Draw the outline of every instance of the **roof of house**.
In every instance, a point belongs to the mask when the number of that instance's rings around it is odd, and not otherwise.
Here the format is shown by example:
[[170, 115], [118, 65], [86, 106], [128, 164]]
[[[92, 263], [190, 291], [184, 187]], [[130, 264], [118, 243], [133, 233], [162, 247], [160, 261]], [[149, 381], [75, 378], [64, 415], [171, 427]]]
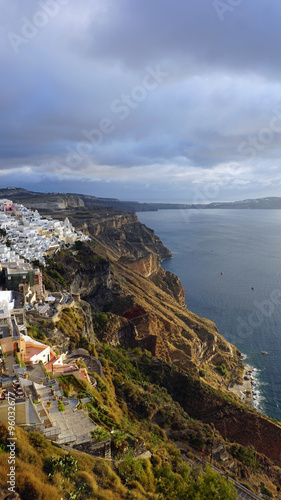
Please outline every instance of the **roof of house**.
[[41, 346], [43, 347], [31, 345], [30, 347], [28, 344], [25, 357], [25, 362], [27, 362], [31, 361], [33, 357], [42, 353], [48, 346]]

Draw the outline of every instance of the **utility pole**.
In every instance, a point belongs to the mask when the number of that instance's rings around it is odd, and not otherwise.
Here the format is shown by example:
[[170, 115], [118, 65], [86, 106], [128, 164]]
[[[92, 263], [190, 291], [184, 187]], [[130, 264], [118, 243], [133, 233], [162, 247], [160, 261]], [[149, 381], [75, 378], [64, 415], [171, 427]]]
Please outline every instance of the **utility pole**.
[[213, 432], [212, 431], [211, 447], [210, 460], [210, 464], [212, 464], [212, 460], [213, 456], [212, 455], [213, 451], [214, 437], [215, 431], [215, 427], [213, 423], [211, 425]]

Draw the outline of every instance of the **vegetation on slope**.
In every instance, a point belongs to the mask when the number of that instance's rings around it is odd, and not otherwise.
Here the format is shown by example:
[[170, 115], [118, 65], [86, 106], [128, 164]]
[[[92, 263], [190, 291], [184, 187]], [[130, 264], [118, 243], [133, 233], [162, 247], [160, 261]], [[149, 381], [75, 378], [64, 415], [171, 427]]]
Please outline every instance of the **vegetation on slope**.
[[[96, 377], [98, 385], [94, 388], [84, 382], [78, 381], [71, 377], [60, 377], [64, 389], [71, 389], [70, 395], [80, 398], [87, 396], [90, 400], [84, 408], [98, 425], [98, 430], [94, 438], [99, 442], [102, 435], [105, 439], [112, 431], [113, 455], [116, 460], [125, 460], [125, 452], [134, 453], [142, 441], [152, 453], [151, 462], [159, 461], [171, 463], [175, 460], [171, 456], [177, 455], [177, 462], [182, 460], [180, 453], [174, 448], [173, 441], [193, 459], [193, 453], [203, 455], [209, 462], [211, 455], [224, 472], [253, 489], [256, 493], [260, 493], [262, 483], [273, 493], [277, 494], [281, 478], [281, 470], [265, 457], [256, 453], [253, 448], [225, 441], [212, 424], [208, 424], [191, 417], [183, 408], [184, 395], [195, 402], [201, 400], [201, 407], [209, 396], [214, 401], [221, 396], [227, 409], [231, 405], [240, 408], [225, 395], [217, 392], [204, 384], [198, 379], [178, 370], [170, 364], [153, 358], [148, 351], [143, 352], [139, 349], [127, 350], [99, 344], [97, 348], [103, 363], [104, 378]], [[166, 377], [170, 379], [170, 385], [165, 388], [162, 384]], [[254, 413], [250, 412], [251, 419]]]
[[[157, 455], [151, 460], [145, 458], [137, 460], [129, 453], [114, 466], [110, 461], [95, 458], [85, 454], [72, 451], [68, 453], [48, 442], [43, 436], [36, 432], [27, 433], [17, 427], [16, 432], [17, 443], [16, 448], [16, 489], [22, 500], [55, 500], [66, 499], [121, 500], [172, 499], [176, 498], [180, 500], [208, 499], [211, 492], [219, 499], [223, 500], [227, 498], [231, 500], [236, 498], [236, 494], [231, 485], [208, 468], [205, 474], [196, 474], [183, 462], [178, 451], [170, 446], [163, 446], [164, 458]], [[0, 485], [2, 491], [7, 489], [7, 475], [9, 471], [7, 442], [8, 432], [7, 426], [3, 424], [0, 427], [0, 442], [1, 446], [0, 463], [1, 472]]]
[[[226, 388], [231, 381], [241, 376], [242, 364], [236, 349], [230, 346], [219, 336], [213, 323], [190, 313], [176, 297], [180, 290], [177, 285], [173, 293], [169, 294], [169, 281], [167, 276], [163, 287], [163, 277], [144, 278], [136, 269], [130, 269], [124, 259], [119, 261], [113, 250], [108, 251], [100, 244], [82, 244], [75, 248], [62, 250], [49, 265], [44, 277], [58, 289], [68, 286], [91, 304], [95, 331], [101, 342], [107, 341], [110, 345], [100, 344], [96, 346], [103, 363], [104, 379], [95, 376], [98, 384], [95, 389], [82, 382], [79, 388], [73, 380], [61, 379], [65, 391], [80, 398], [87, 396], [90, 400], [84, 408], [99, 427], [95, 437], [99, 441], [98, 432], [106, 437], [111, 431], [114, 456], [118, 463], [114, 471], [124, 488], [130, 489], [124, 498], [203, 498], [202, 488], [208, 491], [204, 477], [212, 489], [216, 481], [209, 472], [199, 478], [187, 467], [172, 441], [190, 454], [199, 452], [209, 459], [211, 455], [220, 463], [221, 468], [244, 482], [258, 493], [263, 489], [278, 495], [278, 488], [281, 481], [281, 470], [264, 456], [258, 454], [249, 447], [256, 438], [256, 428], [266, 428], [265, 421], [236, 401], [229, 395], [212, 387]], [[133, 454], [140, 439], [152, 453], [152, 459], [136, 460]], [[66, 336], [79, 335], [71, 317], [64, 320]], [[128, 350], [136, 327], [139, 332], [134, 344], [143, 348]], [[132, 310], [143, 311], [141, 318], [132, 317]], [[219, 430], [231, 443], [224, 441], [215, 428]], [[167, 361], [175, 360], [184, 371]], [[278, 435], [277, 429], [268, 428], [271, 434]], [[112, 346], [124, 345], [122, 350]], [[118, 235], [118, 244], [123, 241]], [[240, 444], [234, 444], [237, 437]], [[252, 422], [254, 431], [250, 432]]]

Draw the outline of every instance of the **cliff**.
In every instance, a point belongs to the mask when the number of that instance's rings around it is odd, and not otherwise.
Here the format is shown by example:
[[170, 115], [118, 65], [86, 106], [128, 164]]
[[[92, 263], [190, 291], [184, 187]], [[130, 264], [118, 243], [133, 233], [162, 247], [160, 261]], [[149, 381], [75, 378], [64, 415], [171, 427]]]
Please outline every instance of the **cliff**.
[[[178, 277], [162, 269], [161, 259], [170, 257], [170, 253], [152, 231], [139, 223], [135, 214], [128, 214], [107, 209], [89, 210], [84, 207], [62, 209], [51, 217], [63, 218], [67, 216], [76, 227], [91, 235], [92, 241], [63, 249], [48, 260], [48, 265], [44, 270], [45, 285], [58, 289], [65, 288], [81, 299], [82, 312], [78, 301], [72, 313], [65, 311], [59, 319], [56, 332], [62, 332], [65, 340], [69, 336], [69, 347], [80, 346], [84, 336], [91, 344], [92, 338], [84, 332], [92, 332], [92, 322], [85, 323], [85, 316], [91, 314], [96, 338], [95, 347], [103, 362], [104, 379], [98, 381], [98, 389], [92, 402], [96, 405], [97, 397], [107, 413], [98, 412], [98, 416], [110, 428], [125, 421], [137, 421], [140, 426], [160, 435], [163, 440], [168, 436], [186, 446], [190, 445], [200, 451], [204, 448], [214, 450], [214, 456], [233, 473], [255, 485], [255, 491], [259, 493], [259, 484], [264, 482], [278, 495], [277, 486], [280, 482], [281, 474], [280, 425], [240, 404], [227, 390], [228, 384], [241, 374], [242, 363], [239, 351], [222, 337], [213, 323], [190, 312], [185, 305], [185, 293]], [[233, 457], [233, 451], [228, 442], [239, 443], [243, 447], [254, 446], [257, 452], [255, 456], [256, 464], [247, 468], [244, 463]], [[152, 438], [147, 437], [150, 447], [155, 450]], [[158, 455], [163, 455], [163, 442]]]
[[197, 379], [189, 374], [180, 371], [175, 368], [171, 368], [165, 364], [160, 365], [154, 362], [148, 368], [143, 362], [142, 366], [139, 362], [139, 367], [152, 383], [157, 383], [161, 386], [165, 387], [173, 397], [190, 416], [204, 423], [213, 425], [223, 437], [228, 439], [231, 442], [237, 442], [246, 447], [250, 445], [254, 447], [257, 452], [267, 457], [281, 468], [281, 424], [244, 405], [238, 403], [220, 389], [218, 390], [210, 387], [205, 381]]
[[[105, 198], [82, 194], [70, 193], [46, 193], [34, 192], [19, 188], [0, 188], [0, 197], [7, 198], [11, 198], [15, 201], [22, 203], [26, 206], [32, 206], [32, 202], [36, 201], [37, 207], [43, 209], [47, 208], [55, 210], [60, 209], [65, 209], [69, 207], [80, 206], [84, 206], [90, 209], [99, 207], [112, 208], [116, 210], [122, 210], [127, 212], [150, 211], [156, 211], [159, 209], [174, 209], [191, 208], [188, 205], [168, 203], [142, 203], [135, 201], [122, 201], [115, 198]], [[73, 199], [75, 197], [80, 201], [75, 203]]]
[[92, 209], [83, 208], [79, 209], [73, 209], [52, 213], [53, 217], [62, 220], [67, 216], [74, 226], [78, 229], [91, 236], [96, 242], [101, 244], [104, 250], [103, 254], [112, 260], [118, 260], [122, 258], [128, 261], [134, 261], [144, 258], [149, 258], [151, 254], [155, 256], [158, 261], [171, 257], [170, 251], [164, 246], [159, 237], [155, 235], [154, 231], [139, 222], [136, 214], [116, 211], [112, 209]]
[[[45, 209], [50, 211], [50, 208], [54, 210], [63, 210], [72, 207], [72, 208], [81, 207], [85, 206], [83, 200], [78, 197], [73, 195], [69, 195], [51, 194], [47, 195], [42, 193], [34, 194], [31, 197], [28, 192], [23, 194], [17, 195], [12, 192], [8, 192], [8, 195], [12, 197], [13, 201], [21, 203], [28, 208], [35, 208], [39, 210]], [[1, 197], [1, 190], [0, 195]]]
[[[58, 212], [55, 216], [61, 219], [67, 216], [74, 225], [91, 236], [94, 241], [90, 244], [83, 244], [80, 249], [72, 252], [64, 250], [57, 254], [55, 259], [63, 279], [68, 285], [72, 293], [80, 294], [81, 298], [91, 305], [93, 313], [111, 313], [106, 327], [98, 336], [102, 341], [103, 335], [108, 339], [113, 338], [114, 345], [126, 345], [128, 336], [123, 332], [130, 331], [130, 346], [140, 346], [151, 351], [153, 355], [171, 362], [184, 369], [197, 373], [206, 364], [210, 365], [209, 376], [210, 382], [217, 386], [221, 378], [216, 368], [216, 364], [224, 364], [228, 371], [229, 377], [223, 382], [226, 386], [239, 362], [239, 353], [236, 348], [225, 341], [211, 321], [198, 317], [187, 309], [185, 303], [185, 294], [179, 278], [161, 268], [161, 260], [172, 256], [153, 231], [139, 222], [136, 215], [110, 211], [106, 212], [78, 208]], [[120, 327], [120, 317], [124, 319]]]
[[144, 211], [153, 211], [171, 209], [240, 209], [281, 209], [281, 197], [270, 197], [229, 202], [214, 202], [207, 204], [159, 203], [143, 203], [135, 201], [124, 201], [114, 198], [105, 198], [82, 194], [72, 193], [44, 193], [29, 191], [22, 188], [11, 187], [9, 188], [0, 188], [0, 198], [8, 198], [23, 204], [28, 207], [36, 205], [38, 209], [57, 210], [78, 207], [85, 207], [90, 210], [94, 209], [119, 210], [132, 213]]

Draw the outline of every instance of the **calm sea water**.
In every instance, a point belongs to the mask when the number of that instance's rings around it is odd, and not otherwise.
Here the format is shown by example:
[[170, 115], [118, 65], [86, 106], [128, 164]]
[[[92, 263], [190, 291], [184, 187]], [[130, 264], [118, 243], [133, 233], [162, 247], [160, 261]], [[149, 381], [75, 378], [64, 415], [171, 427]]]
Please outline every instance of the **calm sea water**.
[[[246, 363], [254, 367], [257, 382], [256, 393], [256, 405], [258, 409], [268, 415], [281, 421], [281, 239], [281, 210], [164, 210], [156, 212], [144, 212], [138, 213], [139, 220], [154, 230], [173, 254], [173, 258], [162, 263], [163, 267], [179, 276], [185, 289], [187, 307], [199, 316], [208, 318], [215, 322], [221, 334], [230, 342], [236, 345], [241, 352], [247, 356]], [[269, 354], [261, 354], [264, 350]]]

